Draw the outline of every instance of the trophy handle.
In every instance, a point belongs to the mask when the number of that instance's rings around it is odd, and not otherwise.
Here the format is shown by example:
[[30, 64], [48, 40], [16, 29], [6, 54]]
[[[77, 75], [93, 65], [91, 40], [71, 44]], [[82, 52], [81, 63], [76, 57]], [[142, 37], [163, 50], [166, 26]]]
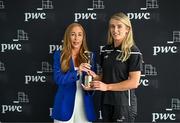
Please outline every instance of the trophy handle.
[[84, 54], [86, 61], [87, 59], [87, 63], [91, 64], [92, 63], [93, 53], [89, 51], [84, 51], [84, 53], [83, 56]]

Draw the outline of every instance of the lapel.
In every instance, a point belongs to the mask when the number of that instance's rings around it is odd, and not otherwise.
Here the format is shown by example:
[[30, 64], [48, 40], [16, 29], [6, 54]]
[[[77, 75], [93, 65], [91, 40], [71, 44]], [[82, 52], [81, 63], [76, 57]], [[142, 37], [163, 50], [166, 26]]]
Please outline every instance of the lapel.
[[74, 64], [71, 56], [70, 63], [70, 71], [74, 71], [75, 69], [74, 68]]

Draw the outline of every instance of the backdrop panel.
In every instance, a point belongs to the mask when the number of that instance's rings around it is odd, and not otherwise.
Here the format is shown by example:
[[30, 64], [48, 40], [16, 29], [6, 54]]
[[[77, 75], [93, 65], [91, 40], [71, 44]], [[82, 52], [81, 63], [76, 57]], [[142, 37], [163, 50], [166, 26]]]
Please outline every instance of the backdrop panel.
[[[53, 52], [57, 49], [61, 49], [63, 36], [66, 27], [73, 22], [79, 22], [84, 26], [87, 33], [88, 45], [90, 50], [99, 54], [102, 46], [106, 44], [108, 21], [112, 14], [121, 11], [128, 15], [132, 22], [135, 39], [137, 45], [143, 54], [144, 63], [143, 64], [143, 70], [140, 82], [140, 85], [136, 92], [138, 97], [138, 115], [136, 121], [139, 122], [180, 122], [180, 82], [179, 78], [180, 74], [180, 15], [180, 0], [0, 0], [0, 122], [52, 122], [51, 116], [54, 97], [56, 86], [53, 81], [52, 74]], [[100, 105], [100, 98], [101, 92], [96, 91], [94, 97], [95, 107], [98, 118], [97, 122], [102, 120]], [[102, 72], [99, 65], [99, 57], [97, 57], [98, 72]]]

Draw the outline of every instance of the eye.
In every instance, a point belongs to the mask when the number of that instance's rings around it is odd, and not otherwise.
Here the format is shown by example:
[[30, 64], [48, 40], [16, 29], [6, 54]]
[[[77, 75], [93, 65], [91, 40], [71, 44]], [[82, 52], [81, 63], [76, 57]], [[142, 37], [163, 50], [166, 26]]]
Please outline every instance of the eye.
[[78, 33], [78, 36], [82, 36], [82, 33]]
[[111, 23], [110, 28], [114, 29], [112, 28], [115, 28], [115, 25], [112, 25]]
[[71, 36], [74, 36], [75, 34], [76, 33], [71, 33]]
[[117, 25], [118, 29], [122, 28], [122, 25]]

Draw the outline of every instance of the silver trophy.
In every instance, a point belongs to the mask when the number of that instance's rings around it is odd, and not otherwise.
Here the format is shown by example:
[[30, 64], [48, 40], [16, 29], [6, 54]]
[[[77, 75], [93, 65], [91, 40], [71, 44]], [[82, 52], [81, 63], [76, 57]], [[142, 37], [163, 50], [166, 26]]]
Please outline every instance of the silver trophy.
[[[84, 54], [85, 57], [87, 61], [87, 63], [91, 65], [92, 63], [93, 57], [93, 53], [89, 51], [85, 51]], [[92, 81], [93, 77], [87, 74], [86, 74], [84, 78], [84, 84], [85, 86], [89, 86], [90, 88], [90, 82]]]

